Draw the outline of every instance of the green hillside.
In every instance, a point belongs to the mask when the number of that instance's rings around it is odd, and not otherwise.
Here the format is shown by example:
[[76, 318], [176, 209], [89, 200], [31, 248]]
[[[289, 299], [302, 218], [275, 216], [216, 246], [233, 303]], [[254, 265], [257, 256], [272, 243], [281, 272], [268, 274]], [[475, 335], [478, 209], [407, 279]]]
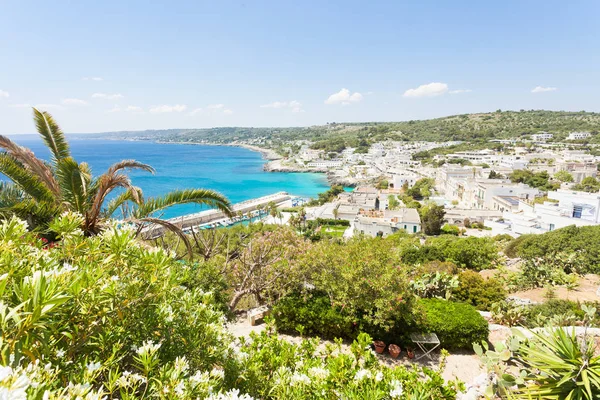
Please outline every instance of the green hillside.
[[[429, 141], [445, 141], [454, 140], [471, 141], [518, 137], [543, 131], [554, 133], [557, 139], [563, 139], [569, 132], [578, 131], [600, 132], [600, 113], [533, 110], [527, 111], [497, 111], [496, 112], [458, 115], [427, 120], [415, 120], [400, 122], [330, 123], [322, 126], [275, 128], [248, 128], [234, 127], [203, 129], [178, 129], [135, 132], [113, 132], [111, 136], [168, 141], [187, 142], [229, 143], [237, 141], [259, 140], [276, 145], [295, 140], [309, 140], [317, 142], [314, 147], [332, 150], [348, 146], [357, 147], [364, 147], [371, 143], [384, 140]], [[596, 135], [591, 141], [599, 139]]]

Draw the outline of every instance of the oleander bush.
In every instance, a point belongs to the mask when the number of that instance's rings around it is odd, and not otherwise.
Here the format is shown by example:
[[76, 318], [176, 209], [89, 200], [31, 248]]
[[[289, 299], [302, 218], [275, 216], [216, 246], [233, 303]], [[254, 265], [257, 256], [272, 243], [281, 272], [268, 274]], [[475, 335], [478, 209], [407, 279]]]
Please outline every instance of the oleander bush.
[[334, 339], [338, 338], [347, 339], [354, 339], [358, 334], [356, 327], [356, 321], [350, 316], [343, 313], [339, 307], [333, 307], [329, 298], [322, 293], [309, 292], [305, 294], [295, 293], [287, 296], [278, 301], [274, 307], [271, 314], [274, 319], [279, 332], [290, 334], [299, 334], [309, 336], [317, 336], [324, 339]]
[[506, 291], [500, 281], [494, 278], [484, 279], [478, 272], [467, 270], [462, 272], [458, 276], [458, 286], [453, 290], [452, 295], [454, 300], [461, 301], [470, 304], [480, 311], [489, 311], [494, 303], [504, 300], [506, 297]]
[[459, 303], [441, 299], [433, 298], [431, 299], [420, 299], [417, 306], [422, 310], [423, 316], [423, 320], [417, 325], [416, 329], [420, 332], [435, 333], [440, 340], [442, 347], [448, 349], [471, 349], [474, 343], [479, 343], [483, 341], [487, 341], [489, 333], [488, 323], [477, 311], [473, 306], [463, 303]]
[[400, 398], [422, 396], [433, 399], [453, 400], [461, 385], [445, 383], [438, 372], [428, 369], [389, 368], [380, 364], [368, 345], [372, 342], [368, 335], [359, 336], [348, 353], [338, 347], [316, 348], [316, 342], [305, 341], [295, 346], [265, 332], [249, 341], [235, 342], [224, 326], [225, 318], [214, 294], [205, 290], [211, 287], [207, 279], [208, 270], [178, 261], [171, 253], [137, 242], [134, 231], [126, 226], [110, 226], [98, 236], [86, 237], [79, 228], [82, 222], [79, 214], [65, 213], [50, 224], [59, 239], [51, 245], [28, 232], [26, 223], [14, 218], [0, 223], [0, 399], [148, 399], [292, 399], [365, 398]]

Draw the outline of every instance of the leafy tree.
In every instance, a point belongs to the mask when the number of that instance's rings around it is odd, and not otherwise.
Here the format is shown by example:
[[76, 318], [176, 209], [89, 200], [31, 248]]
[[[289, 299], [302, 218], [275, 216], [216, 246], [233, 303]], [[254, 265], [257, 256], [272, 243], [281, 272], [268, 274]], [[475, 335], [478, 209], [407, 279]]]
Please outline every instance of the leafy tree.
[[594, 193], [600, 191], [600, 181], [593, 177], [585, 177], [581, 182], [581, 183], [574, 186], [573, 187], [574, 190], [585, 191], [585, 192]]
[[389, 209], [392, 210], [396, 210], [400, 205], [400, 203], [395, 195], [389, 195], [388, 197], [388, 201]]
[[488, 179], [502, 179], [505, 177], [501, 174], [496, 172], [497, 171], [491, 170], [488, 176]]
[[388, 189], [389, 185], [389, 182], [387, 180], [383, 179], [379, 181], [376, 186], [378, 190], [379, 189]]
[[568, 183], [573, 182], [574, 180], [573, 176], [567, 171], [565, 170], [560, 170], [562, 171], [558, 171], [554, 176], [554, 179], [561, 181], [559, 182]]
[[422, 207], [419, 211], [421, 218], [421, 223], [423, 230], [426, 235], [439, 235], [444, 222], [445, 211], [443, 206], [433, 204]]
[[435, 185], [435, 180], [432, 178], [422, 178], [417, 180], [413, 186], [409, 190], [408, 188], [407, 194], [411, 196], [416, 199], [428, 198], [433, 190]]

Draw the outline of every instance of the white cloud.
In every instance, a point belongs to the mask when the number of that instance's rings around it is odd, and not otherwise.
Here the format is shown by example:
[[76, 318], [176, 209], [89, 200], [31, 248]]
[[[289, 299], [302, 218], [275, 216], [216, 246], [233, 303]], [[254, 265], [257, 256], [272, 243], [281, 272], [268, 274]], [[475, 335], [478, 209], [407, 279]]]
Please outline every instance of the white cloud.
[[71, 105], [80, 106], [89, 104], [85, 101], [80, 99], [74, 98], [64, 98], [61, 103], [68, 106]]
[[206, 106], [206, 108], [196, 108], [191, 111], [187, 114], [190, 116], [194, 116], [199, 114], [206, 115], [229, 115], [233, 114], [233, 110], [226, 108], [225, 104], [213, 104]]
[[103, 78], [99, 77], [83, 77], [82, 80], [87, 81], [103, 81]]
[[143, 113], [143, 109], [141, 107], [135, 106], [130, 105], [124, 108], [122, 108], [118, 105], [116, 105], [111, 109], [107, 111], [111, 113], [118, 112], [126, 112]]
[[115, 94], [97, 93], [94, 93], [92, 96], [92, 98], [98, 98], [110, 100], [114, 100], [121, 99], [124, 97], [123, 95], [119, 93]]
[[9, 92], [5, 91], [0, 89], [0, 98], [8, 98], [9, 96]]
[[447, 93], [452, 94], [458, 94], [469, 93], [473, 91], [470, 89], [458, 89], [456, 90], [451, 90]]
[[154, 106], [150, 108], [150, 112], [153, 113], [165, 113], [178, 112], [182, 112], [186, 110], [188, 106], [184, 105], [177, 104], [173, 105], [166, 105]]
[[292, 112], [296, 113], [305, 112], [302, 108], [302, 104], [295, 100], [294, 100], [287, 102], [288, 101], [279, 102], [281, 101], [276, 101], [272, 103], [266, 104], [259, 106], [262, 108], [285, 109], [291, 109]]
[[531, 90], [531, 93], [536, 93], [549, 92], [555, 91], [559, 90], [555, 87], [548, 87], [538, 86]]
[[414, 89], [407, 89], [403, 95], [405, 97], [433, 97], [437, 96], [442, 95], [448, 91], [448, 85], [444, 83], [433, 82], [431, 83], [422, 85]]
[[339, 104], [346, 105], [357, 102], [361, 101], [363, 97], [361, 93], [356, 92], [352, 93], [346, 88], [342, 88], [340, 91], [329, 96], [327, 100], [325, 100], [325, 104]]

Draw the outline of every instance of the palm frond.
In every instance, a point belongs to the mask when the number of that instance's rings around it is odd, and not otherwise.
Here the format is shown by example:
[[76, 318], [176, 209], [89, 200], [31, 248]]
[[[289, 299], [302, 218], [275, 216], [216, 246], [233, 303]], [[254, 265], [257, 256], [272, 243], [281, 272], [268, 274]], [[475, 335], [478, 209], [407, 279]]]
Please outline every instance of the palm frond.
[[9, 218], [14, 215], [28, 222], [30, 229], [37, 232], [46, 233], [48, 225], [56, 215], [60, 214], [60, 210], [57, 204], [53, 202], [38, 202], [26, 197], [13, 206], [5, 208], [0, 208], [0, 219], [4, 219]]
[[[113, 215], [116, 210], [128, 201], [132, 201], [139, 204], [139, 203], [143, 202], [143, 194], [141, 188], [133, 186], [131, 187], [133, 188], [122, 193], [108, 203], [104, 212], [108, 216]], [[124, 218], [128, 217], [127, 215], [123, 215]], [[137, 198], [139, 200], [134, 200]]]
[[91, 174], [89, 168], [86, 163], [78, 164], [71, 156], [60, 160], [57, 164], [56, 174], [61, 190], [61, 202], [73, 210], [85, 214], [88, 203], [88, 190], [91, 179]]
[[114, 164], [110, 166], [105, 174], [108, 175], [113, 175], [117, 172], [121, 170], [128, 169], [140, 169], [154, 174], [155, 171], [154, 168], [147, 164], [142, 163], [132, 159], [126, 159], [128, 160], [123, 160]]
[[60, 191], [51, 169], [43, 160], [37, 158], [31, 150], [27, 148], [18, 145], [8, 138], [4, 136], [0, 135], [0, 148], [4, 149], [9, 154], [16, 160], [21, 163], [24, 167], [40, 179], [54, 195], [58, 195]]
[[9, 154], [5, 153], [0, 153], [0, 172], [6, 176], [16, 185], [22, 190], [34, 199], [40, 201], [54, 201], [55, 199], [53, 194], [36, 175], [29, 173], [25, 167]]
[[125, 188], [129, 199], [137, 203], [141, 202], [141, 189], [133, 186], [128, 176], [121, 174], [114, 174], [110, 175], [106, 174], [100, 177], [95, 184], [95, 189], [91, 200], [91, 205], [89, 212], [86, 216], [86, 223], [93, 232], [100, 215], [106, 196], [116, 188]]
[[54, 119], [48, 112], [40, 111], [33, 107], [33, 114], [37, 129], [47, 147], [50, 149], [53, 159], [55, 163], [66, 158], [70, 157], [70, 150], [64, 134]]
[[161, 197], [148, 199], [138, 207], [134, 214], [136, 218], [142, 218], [147, 217], [160, 210], [176, 205], [191, 203], [206, 205], [213, 208], [217, 208], [228, 216], [232, 216], [231, 204], [227, 198], [221, 194], [215, 191], [206, 189], [186, 189], [173, 191]]
[[0, 182], [0, 209], [4, 209], [12, 207], [24, 200], [26, 195], [16, 184], [9, 182]]
[[[191, 261], [193, 258], [193, 249], [189, 240], [187, 236], [181, 229], [181, 228], [167, 221], [158, 218], [146, 217], [144, 218], [140, 218], [135, 220], [136, 222], [149, 223], [162, 226], [168, 230], [174, 233], [181, 238], [185, 245], [187, 249]], [[143, 232], [141, 236], [145, 239], [143, 235]]]

